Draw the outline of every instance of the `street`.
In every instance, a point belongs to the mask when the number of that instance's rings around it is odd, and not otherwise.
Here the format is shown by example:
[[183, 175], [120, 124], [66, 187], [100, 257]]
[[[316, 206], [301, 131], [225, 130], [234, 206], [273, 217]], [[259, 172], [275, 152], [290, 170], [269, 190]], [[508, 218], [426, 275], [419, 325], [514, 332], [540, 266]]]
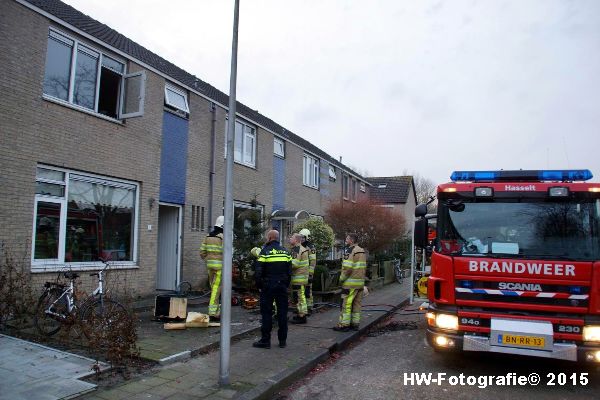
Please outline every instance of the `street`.
[[[390, 328], [397, 326], [400, 330], [380, 329], [368, 335], [328, 364], [317, 367], [306, 378], [280, 393], [277, 398], [282, 400], [321, 399], [438, 399], [442, 398], [463, 399], [485, 398], [502, 399], [521, 399], [529, 397], [537, 399], [597, 399], [600, 388], [600, 367], [538, 358], [526, 358], [488, 353], [436, 354], [424, 341], [425, 323], [422, 316], [414, 315], [406, 316], [396, 315], [391, 321]], [[506, 375], [511, 372], [523, 377], [538, 373], [542, 381], [536, 386], [489, 386], [485, 389], [466, 385], [468, 376], [478, 377]], [[439, 373], [445, 380], [442, 384], [418, 385], [416, 377], [413, 384], [404, 382], [404, 373], [432, 373], [432, 378], [437, 378]], [[460, 374], [464, 375], [465, 386], [452, 385], [448, 382], [453, 375], [460, 379]], [[401, 329], [410, 327], [409, 321], [415, 321], [417, 329]], [[573, 374], [579, 384], [574, 386], [571, 381]], [[585, 386], [580, 384], [586, 377], [590, 380]], [[549, 384], [553, 373], [555, 377], [553, 386]]]

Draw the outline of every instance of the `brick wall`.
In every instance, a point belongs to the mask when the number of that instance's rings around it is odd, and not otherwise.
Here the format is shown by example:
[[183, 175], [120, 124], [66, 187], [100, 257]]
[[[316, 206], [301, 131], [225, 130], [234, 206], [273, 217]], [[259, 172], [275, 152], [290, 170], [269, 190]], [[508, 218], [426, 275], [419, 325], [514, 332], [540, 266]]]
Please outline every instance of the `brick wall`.
[[[130, 272], [132, 284], [138, 293], [143, 294], [154, 288], [156, 255], [156, 230], [146, 231], [147, 225], [157, 225], [158, 207], [148, 208], [148, 198], [158, 198], [163, 92], [164, 80], [147, 70], [145, 113], [144, 117], [131, 119], [122, 124], [109, 121], [42, 99], [42, 85], [44, 74], [49, 21], [12, 1], [4, 1], [0, 15], [0, 66], [0, 90], [3, 94], [0, 110], [2, 138], [0, 156], [0, 167], [3, 171], [0, 186], [0, 215], [3, 222], [0, 232], [0, 240], [29, 265], [32, 234], [36, 165], [42, 163], [110, 177], [125, 179], [139, 183], [139, 268]], [[35, 281], [42, 281], [55, 274], [35, 274]], [[91, 286], [90, 278], [82, 273], [83, 285]], [[142, 69], [134, 64], [129, 64], [126, 69], [130, 72]], [[101, 50], [110, 56], [109, 51]]]

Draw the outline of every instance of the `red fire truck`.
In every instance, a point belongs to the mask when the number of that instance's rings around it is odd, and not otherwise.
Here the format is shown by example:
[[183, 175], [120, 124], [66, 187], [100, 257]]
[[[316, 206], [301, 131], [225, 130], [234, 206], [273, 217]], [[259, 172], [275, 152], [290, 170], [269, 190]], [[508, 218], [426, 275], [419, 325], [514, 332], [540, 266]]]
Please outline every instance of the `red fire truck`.
[[427, 341], [437, 351], [472, 351], [516, 354], [577, 361], [600, 362], [600, 183], [587, 183], [593, 176], [589, 170], [503, 171], [456, 171], [451, 176], [452, 182], [438, 186], [438, 207], [436, 215], [429, 215], [425, 204], [416, 207], [415, 244], [425, 248], [428, 244], [428, 219], [437, 218], [437, 234], [431, 249], [431, 273], [428, 283]]

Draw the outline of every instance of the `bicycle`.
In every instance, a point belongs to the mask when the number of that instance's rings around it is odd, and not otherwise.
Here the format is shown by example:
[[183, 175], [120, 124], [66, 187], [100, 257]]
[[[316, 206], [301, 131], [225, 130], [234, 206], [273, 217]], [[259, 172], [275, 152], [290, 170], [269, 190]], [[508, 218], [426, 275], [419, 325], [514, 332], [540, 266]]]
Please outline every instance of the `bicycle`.
[[[78, 305], [75, 287], [75, 280], [79, 278], [79, 274], [69, 271], [61, 273], [55, 282], [46, 282], [44, 291], [38, 301], [34, 318], [34, 323], [38, 331], [43, 335], [48, 337], [57, 333], [63, 326], [74, 324], [78, 318], [85, 336], [89, 339], [94, 333], [109, 329], [115, 329], [118, 321], [125, 321], [131, 317], [123, 305], [114, 300], [105, 298], [104, 287], [104, 274], [109, 265], [108, 261], [102, 260], [105, 265], [101, 270], [89, 275], [98, 277], [98, 285], [91, 295]], [[70, 281], [68, 285], [57, 282], [61, 274]]]
[[392, 260], [394, 267], [394, 273], [396, 281], [400, 284], [404, 281], [402, 280], [407, 277], [407, 269], [402, 268], [402, 260], [400, 259], [395, 258]]

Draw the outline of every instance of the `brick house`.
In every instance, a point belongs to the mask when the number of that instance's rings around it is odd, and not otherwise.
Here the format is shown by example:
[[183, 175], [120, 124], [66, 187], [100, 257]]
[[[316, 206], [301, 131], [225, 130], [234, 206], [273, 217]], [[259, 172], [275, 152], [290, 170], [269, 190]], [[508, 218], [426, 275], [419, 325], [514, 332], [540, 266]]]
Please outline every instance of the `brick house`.
[[416, 194], [413, 177], [411, 176], [393, 176], [391, 177], [370, 177], [366, 180], [371, 184], [370, 191], [370, 197], [374, 200], [378, 202], [384, 207], [389, 208], [403, 215], [406, 221], [407, 235], [412, 231], [412, 221], [414, 221], [414, 212], [416, 205]]
[[[82, 271], [99, 268], [99, 257], [109, 256], [142, 296], [173, 288], [184, 279], [196, 286], [206, 279], [206, 269], [197, 252], [215, 217], [223, 213], [227, 95], [101, 23], [57, 0], [3, 0], [0, 6], [0, 88], [3, 95], [0, 104], [1, 149], [0, 212], [2, 219], [0, 242], [14, 255], [30, 266], [35, 281], [44, 281], [65, 267]], [[356, 200], [369, 195], [370, 182], [328, 154], [267, 117], [238, 102], [237, 106], [234, 180], [235, 216], [250, 208], [273, 217], [272, 224], [287, 233], [298, 218], [322, 214], [330, 202]]]

